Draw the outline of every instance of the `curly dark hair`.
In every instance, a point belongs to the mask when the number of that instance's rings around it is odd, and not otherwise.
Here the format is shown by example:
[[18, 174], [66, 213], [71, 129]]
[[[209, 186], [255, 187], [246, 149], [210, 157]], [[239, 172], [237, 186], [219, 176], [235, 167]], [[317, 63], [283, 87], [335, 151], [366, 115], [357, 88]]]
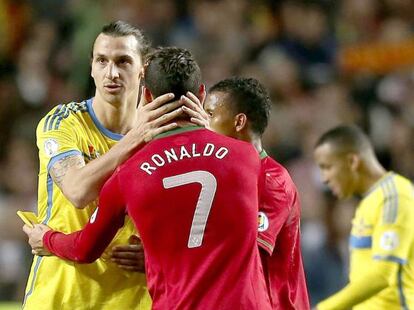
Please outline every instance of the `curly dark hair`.
[[145, 85], [152, 93], [155, 97], [166, 93], [171, 92], [175, 94], [175, 98], [179, 98], [181, 95], [185, 95], [189, 91], [197, 95], [201, 84], [201, 71], [192, 54], [186, 49], [174, 47], [160, 47], [147, 55], [144, 78]]
[[209, 90], [210, 93], [217, 92], [221, 92], [228, 95], [231, 103], [231, 107], [235, 113], [242, 113], [246, 114], [248, 121], [251, 125], [252, 130], [261, 136], [267, 127], [270, 110], [271, 101], [268, 93], [263, 85], [257, 80], [253, 78], [234, 77], [232, 78], [226, 79], [219, 82], [212, 86]]

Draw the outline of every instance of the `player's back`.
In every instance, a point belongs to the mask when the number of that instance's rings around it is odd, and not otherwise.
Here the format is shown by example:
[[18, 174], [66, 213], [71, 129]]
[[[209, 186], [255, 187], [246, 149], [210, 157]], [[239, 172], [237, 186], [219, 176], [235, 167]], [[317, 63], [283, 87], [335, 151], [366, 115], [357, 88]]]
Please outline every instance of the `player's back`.
[[280, 164], [262, 152], [261, 157], [262, 173], [264, 182], [261, 188], [259, 206], [259, 231], [258, 240], [260, 247], [264, 250], [261, 254], [266, 280], [274, 309], [296, 309], [305, 310], [310, 308], [300, 246], [300, 204], [297, 190], [287, 170]]
[[269, 304], [256, 241], [257, 231], [258, 192], [257, 187], [260, 170], [260, 162], [254, 149], [250, 144], [219, 135], [208, 130], [195, 127], [173, 131], [173, 132], [150, 143], [119, 169], [119, 179], [123, 194], [127, 202], [127, 209], [136, 224], [145, 248], [148, 286], [153, 299], [153, 309], [269, 309]]

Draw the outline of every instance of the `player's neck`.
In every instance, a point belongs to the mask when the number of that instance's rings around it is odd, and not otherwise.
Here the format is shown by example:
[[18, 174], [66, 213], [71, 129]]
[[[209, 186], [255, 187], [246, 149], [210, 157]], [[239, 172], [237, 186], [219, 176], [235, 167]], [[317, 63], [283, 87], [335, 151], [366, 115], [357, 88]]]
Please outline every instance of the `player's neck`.
[[254, 139], [251, 142], [256, 149], [259, 154], [263, 151], [263, 148], [261, 139], [258, 137]]
[[263, 148], [261, 138], [260, 136], [247, 130], [248, 131], [243, 131], [239, 132], [237, 137], [236, 138], [252, 144], [255, 148], [259, 154], [263, 151]]
[[125, 134], [132, 128], [137, 118], [135, 105], [131, 102], [127, 102], [123, 103], [115, 104], [107, 102], [98, 96], [96, 96], [93, 101], [92, 106], [96, 115], [96, 116], [103, 126], [114, 133]]
[[361, 178], [359, 186], [360, 190], [360, 194], [364, 194], [372, 188], [387, 172], [381, 165], [379, 162], [373, 162], [369, 164], [364, 168], [364, 173], [362, 173], [363, 177]]

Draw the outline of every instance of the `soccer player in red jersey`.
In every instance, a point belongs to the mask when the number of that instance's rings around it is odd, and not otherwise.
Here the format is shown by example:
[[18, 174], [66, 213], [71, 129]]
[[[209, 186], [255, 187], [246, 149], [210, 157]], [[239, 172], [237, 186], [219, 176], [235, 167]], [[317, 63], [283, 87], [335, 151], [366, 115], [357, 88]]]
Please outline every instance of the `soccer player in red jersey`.
[[219, 82], [211, 87], [205, 103], [205, 109], [210, 118], [210, 127], [215, 131], [253, 144], [260, 155], [264, 182], [260, 191], [258, 239], [264, 271], [270, 298], [274, 309], [292, 309], [305, 310], [310, 308], [300, 248], [300, 203], [296, 188], [286, 169], [280, 164], [268, 156], [262, 147], [261, 136], [267, 125], [270, 106], [270, 100], [266, 90], [257, 80], [249, 78], [231, 78]]
[[[153, 309], [271, 309], [257, 243], [258, 186], [260, 182], [261, 165], [255, 149], [251, 144], [226, 137], [192, 124], [182, 118], [181, 123], [191, 125], [162, 134], [149, 143], [118, 168], [102, 189], [99, 200], [99, 207], [83, 230], [68, 235], [52, 230], [43, 225], [36, 225], [34, 229], [25, 227], [32, 248], [39, 254], [50, 252], [62, 258], [84, 263], [91, 262], [98, 258], [122, 225], [126, 214], [133, 219], [142, 240], [146, 257], [146, 271], [149, 291], [153, 300]], [[188, 51], [176, 48], [164, 48], [156, 51], [149, 57], [144, 76], [144, 95], [148, 103], [161, 93], [172, 92], [177, 96], [184, 95], [188, 91], [199, 94], [201, 100], [205, 95], [204, 87], [201, 83], [200, 69]]]

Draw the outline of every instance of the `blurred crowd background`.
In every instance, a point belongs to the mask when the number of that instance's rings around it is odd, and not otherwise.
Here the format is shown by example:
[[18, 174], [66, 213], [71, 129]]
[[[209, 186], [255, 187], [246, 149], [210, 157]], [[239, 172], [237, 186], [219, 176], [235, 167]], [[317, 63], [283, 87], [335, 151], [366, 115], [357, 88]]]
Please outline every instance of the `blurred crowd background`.
[[0, 0], [0, 301], [21, 301], [31, 259], [29, 247], [21, 230], [22, 224], [15, 214], [18, 209], [35, 210], [38, 166], [35, 130], [37, 123], [46, 112], [59, 103], [82, 100], [93, 95], [93, 84], [89, 74], [89, 58], [92, 42], [104, 23], [119, 19], [127, 21], [141, 28], [154, 46], [175, 45], [191, 49], [200, 64], [207, 87], [221, 79], [235, 75], [250, 76], [259, 79], [269, 90], [273, 103], [269, 126], [264, 136], [265, 146], [269, 153], [288, 168], [299, 190], [302, 203], [302, 243], [309, 290], [312, 304], [339, 289], [347, 280], [347, 237], [356, 201], [337, 202], [322, 184], [318, 170], [312, 160], [312, 152], [315, 141], [322, 132], [339, 123], [356, 123], [368, 132], [384, 166], [414, 179], [414, 123], [414, 2], [410, 0], [321, 0], [317, 1], [215, 0], [59, 0]]

